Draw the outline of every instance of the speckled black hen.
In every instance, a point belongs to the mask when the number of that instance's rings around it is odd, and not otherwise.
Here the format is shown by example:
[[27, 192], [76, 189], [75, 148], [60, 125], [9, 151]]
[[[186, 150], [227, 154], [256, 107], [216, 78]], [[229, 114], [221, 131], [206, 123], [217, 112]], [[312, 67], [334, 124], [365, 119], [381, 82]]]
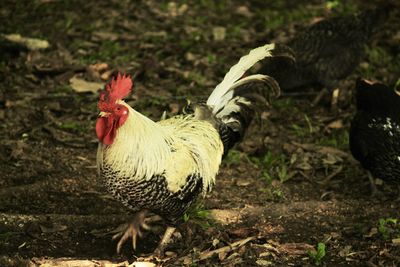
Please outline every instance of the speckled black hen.
[[373, 177], [392, 182], [400, 183], [400, 97], [394, 90], [383, 84], [379, 83], [372, 83], [365, 80], [358, 80], [356, 83], [356, 91], [357, 111], [352, 121], [349, 136], [349, 143], [351, 152], [356, 159], [361, 163], [363, 167], [371, 173]]
[[295, 90], [301, 87], [315, 85], [322, 86], [330, 90], [335, 88], [338, 84], [338, 81], [346, 77], [356, 68], [360, 61], [364, 52], [364, 47], [368, 42], [373, 34], [378, 31], [386, 20], [390, 8], [387, 6], [371, 10], [366, 10], [357, 15], [338, 16], [322, 20], [314, 24], [308, 28], [300, 32], [289, 41], [287, 45], [292, 49], [296, 57], [296, 64], [288, 64], [287, 61], [276, 58], [266, 59], [259, 73], [264, 73], [270, 75], [276, 79], [283, 91]]

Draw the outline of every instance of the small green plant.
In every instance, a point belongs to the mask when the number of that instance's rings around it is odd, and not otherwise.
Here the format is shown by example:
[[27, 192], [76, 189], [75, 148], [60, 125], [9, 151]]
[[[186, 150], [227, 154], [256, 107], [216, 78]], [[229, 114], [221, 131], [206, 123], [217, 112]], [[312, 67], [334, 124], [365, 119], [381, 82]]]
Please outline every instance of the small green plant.
[[316, 265], [320, 265], [322, 261], [326, 254], [326, 246], [325, 244], [320, 242], [317, 246], [317, 250], [315, 251], [309, 251], [308, 253], [309, 257], [314, 264]]
[[207, 56], [207, 58], [208, 64], [212, 65], [213, 64], [216, 62], [217, 62], [217, 56], [215, 54], [209, 53]]
[[348, 132], [345, 130], [340, 130], [338, 131], [334, 131], [330, 136], [326, 136], [319, 138], [321, 139], [316, 140], [316, 144], [318, 145], [325, 146], [329, 146], [334, 147], [339, 149], [343, 149], [343, 150], [348, 148], [349, 138]]
[[64, 122], [59, 125], [60, 128], [63, 129], [75, 130], [79, 131], [83, 129], [82, 128], [80, 124], [76, 122], [72, 121], [70, 122]]
[[[283, 98], [275, 100], [272, 104], [272, 106], [279, 111], [291, 110], [291, 111], [295, 112], [297, 109], [294, 105], [292, 98]], [[295, 110], [293, 110], [294, 108]]]
[[279, 200], [277, 201], [283, 200], [285, 199], [285, 195], [283, 191], [280, 188], [276, 187], [277, 188], [273, 188], [271, 193], [272, 193], [273, 196], [275, 200]]
[[288, 176], [287, 169], [286, 165], [282, 165], [278, 167], [277, 168], [277, 172], [279, 180], [283, 183], [284, 182], [288, 180], [289, 179]]
[[192, 208], [187, 211], [183, 216], [183, 220], [184, 222], [188, 222], [190, 220], [196, 221], [202, 228], [207, 228], [211, 227], [212, 223], [212, 221], [210, 217], [210, 213], [208, 210], [204, 209], [204, 207], [202, 203], [198, 203], [197, 205], [192, 206]]
[[306, 115], [308, 114], [304, 114], [304, 117], [305, 125], [302, 123], [301, 125], [293, 123], [292, 126], [292, 128], [295, 134], [299, 137], [304, 137], [311, 136], [313, 133], [315, 131], [310, 118]]
[[224, 160], [224, 162], [228, 167], [232, 165], [237, 164], [239, 163], [242, 157], [242, 153], [240, 151], [233, 149], [231, 149], [228, 153]]
[[309, 132], [311, 135], [314, 131], [310, 118], [306, 115], [308, 114], [304, 114], [304, 117], [308, 127]]
[[398, 92], [399, 90], [400, 92], [400, 77], [396, 82], [394, 88], [394, 90]]
[[191, 73], [190, 71], [187, 77], [187, 78], [189, 81], [193, 81], [197, 83], [198, 85], [205, 86], [207, 85], [208, 79], [202, 74], [201, 73], [192, 71]]
[[249, 162], [251, 162], [248, 156], [244, 153], [235, 149], [231, 149], [226, 156], [223, 161], [228, 167], [232, 165], [235, 165], [239, 163], [244, 159], [245, 159]]
[[295, 136], [302, 137], [306, 137], [307, 135], [307, 131], [303, 128], [305, 127], [302, 127], [297, 124], [293, 123], [292, 126], [292, 128], [294, 132], [297, 135]]
[[340, 6], [341, 2], [340, 4], [340, 1], [336, 0], [328, 0], [326, 3], [326, 8], [329, 9], [334, 9]]
[[366, 47], [366, 52], [368, 56], [369, 62], [371, 62], [373, 64], [380, 65], [384, 64], [386, 65], [390, 65], [391, 57], [389, 53], [384, 49], [380, 47], [374, 46], [376, 47]]
[[390, 218], [385, 218], [387, 219], [381, 218], [378, 223], [378, 231], [382, 236], [384, 240], [385, 240], [389, 239], [394, 230], [393, 228], [397, 225], [398, 219]]
[[269, 185], [276, 176], [282, 183], [289, 180], [287, 165], [287, 157], [283, 154], [276, 155], [268, 151], [264, 156], [260, 157], [251, 157], [250, 159], [255, 165], [259, 166], [262, 170], [262, 177], [266, 180]]

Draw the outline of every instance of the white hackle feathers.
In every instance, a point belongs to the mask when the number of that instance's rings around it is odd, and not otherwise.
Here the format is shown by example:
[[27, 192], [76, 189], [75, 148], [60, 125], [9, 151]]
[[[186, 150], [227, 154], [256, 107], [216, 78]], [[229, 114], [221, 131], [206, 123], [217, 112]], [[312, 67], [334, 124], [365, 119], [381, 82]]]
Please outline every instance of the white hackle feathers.
[[166, 138], [168, 138], [164, 132], [162, 127], [160, 127], [154, 122], [133, 109], [121, 100], [117, 102], [127, 107], [129, 111], [129, 116], [123, 125], [118, 129], [118, 133], [112, 145], [108, 146], [103, 146], [104, 150], [103, 161], [108, 165], [122, 177], [130, 177], [133, 179], [150, 179], [153, 175], [160, 174], [164, 171], [164, 167], [169, 159], [170, 155], [170, 151], [166, 143]]
[[[271, 51], [275, 48], [275, 44], [272, 43], [256, 48], [252, 50], [246, 55], [242, 57], [237, 64], [233, 66], [225, 76], [222, 82], [218, 84], [207, 100], [207, 104], [213, 108], [214, 113], [218, 112], [233, 96], [233, 90], [231, 88], [235, 87], [235, 83], [241, 78], [247, 70], [251, 68], [254, 64], [263, 59], [267, 57], [271, 57], [272, 55]], [[248, 79], [257, 80], [261, 77], [257, 75], [256, 76], [252, 75], [246, 78]]]

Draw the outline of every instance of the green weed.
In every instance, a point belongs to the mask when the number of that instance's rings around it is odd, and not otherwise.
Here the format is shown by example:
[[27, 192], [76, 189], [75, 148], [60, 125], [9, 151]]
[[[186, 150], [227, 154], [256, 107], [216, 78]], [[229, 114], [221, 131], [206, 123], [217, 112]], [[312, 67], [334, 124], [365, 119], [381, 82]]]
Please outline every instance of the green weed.
[[238, 164], [244, 159], [248, 161], [249, 162], [251, 162], [249, 158], [246, 154], [235, 149], [231, 149], [226, 156], [223, 161], [229, 168], [231, 165], [235, 165]]
[[208, 65], [209, 64], [211, 65], [217, 62], [217, 56], [215, 54], [209, 53], [207, 56]]
[[373, 47], [368, 47], [367, 46], [366, 51], [368, 58], [368, 62], [375, 65], [387, 65], [390, 63], [392, 56], [384, 49], [380, 47], [375, 46]]
[[294, 107], [294, 103], [292, 98], [280, 98], [282, 99], [277, 99], [274, 101], [272, 103], [273, 108], [276, 109], [281, 112], [284, 111], [288, 111], [295, 112], [297, 111], [297, 107]]
[[370, 63], [363, 68], [359, 68], [358, 71], [359, 71], [361, 76], [368, 79], [377, 77], [376, 76], [376, 72], [380, 65], [381, 66], [389, 66], [389, 69], [392, 65], [393, 67], [392, 58], [393, 58], [387, 51], [380, 47], [365, 47], [365, 50], [368, 58], [366, 62]]
[[279, 201], [285, 199], [285, 196], [283, 191], [279, 188], [273, 188], [272, 193], [272, 194], [274, 198], [274, 199]]
[[212, 220], [210, 216], [210, 212], [208, 210], [204, 209], [204, 205], [202, 203], [198, 203], [198, 204], [192, 206], [183, 216], [183, 221], [186, 222], [190, 220], [192, 220], [199, 224], [201, 227], [206, 229], [212, 226]]
[[390, 218], [385, 218], [387, 219], [381, 218], [378, 223], [378, 231], [382, 236], [384, 240], [386, 240], [390, 238], [392, 234], [395, 230], [394, 228], [397, 226], [398, 219]]
[[400, 88], [400, 77], [396, 82], [394, 88], [394, 90], [399, 91], [400, 90], [399, 86]]
[[307, 130], [303, 127], [298, 125], [298, 124], [293, 123], [292, 125], [292, 129], [296, 136], [301, 137], [306, 137], [308, 134]]
[[79, 123], [75, 122], [64, 122], [60, 124], [59, 127], [63, 129], [80, 130], [82, 129], [81, 125]]
[[187, 80], [196, 82], [198, 85], [202, 86], [206, 86], [208, 81], [208, 78], [201, 74], [202, 73], [196, 72], [189, 72], [189, 74], [187, 78]]
[[268, 151], [265, 155], [259, 158], [257, 157], [251, 157], [250, 160], [262, 169], [262, 177], [270, 184], [275, 176], [282, 182], [288, 181], [287, 163], [287, 159], [286, 155], [282, 154], [276, 155]]
[[318, 243], [316, 251], [309, 251], [308, 253], [309, 257], [314, 264], [316, 265], [320, 265], [322, 261], [326, 254], [326, 245], [323, 243]]
[[301, 123], [305, 125], [301, 125], [293, 123], [292, 126], [292, 130], [294, 131], [295, 135], [301, 138], [307, 137], [311, 137], [311, 135], [315, 132], [318, 127], [316, 126], [314, 127], [311, 120], [306, 113], [305, 115], [304, 113], [304, 123]]
[[338, 0], [328, 0], [325, 5], [327, 9], [335, 9], [341, 5], [341, 2]]
[[337, 131], [333, 132], [330, 136], [325, 136], [320, 138], [315, 141], [317, 145], [334, 147], [338, 149], [343, 149], [341, 150], [347, 149], [349, 143], [349, 139], [348, 132], [345, 130], [340, 130], [342, 131]]

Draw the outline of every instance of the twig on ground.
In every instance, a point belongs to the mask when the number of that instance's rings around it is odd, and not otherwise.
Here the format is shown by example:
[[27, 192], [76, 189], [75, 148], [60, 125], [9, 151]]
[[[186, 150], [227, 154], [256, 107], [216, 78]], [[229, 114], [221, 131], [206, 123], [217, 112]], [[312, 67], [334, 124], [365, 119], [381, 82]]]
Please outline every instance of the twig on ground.
[[334, 154], [340, 157], [345, 158], [349, 161], [353, 163], [354, 163], [358, 162], [348, 153], [339, 149], [333, 147], [316, 145], [314, 144], [303, 144], [296, 142], [292, 142], [292, 144], [305, 150], [317, 152], [322, 154], [326, 154], [331, 153], [329, 154]]
[[343, 169], [343, 165], [340, 165], [339, 167], [326, 177], [323, 181], [317, 183], [323, 184], [326, 184], [333, 178], [339, 174]]
[[254, 240], [258, 238], [254, 236], [253, 237], [249, 237], [235, 242], [230, 245], [217, 249], [209, 251], [204, 251], [199, 254], [197, 258], [193, 258], [192, 255], [188, 255], [180, 258], [175, 262], [182, 262], [185, 264], [198, 262], [212, 257], [221, 253], [228, 253], [233, 251], [243, 246], [249, 242]]

